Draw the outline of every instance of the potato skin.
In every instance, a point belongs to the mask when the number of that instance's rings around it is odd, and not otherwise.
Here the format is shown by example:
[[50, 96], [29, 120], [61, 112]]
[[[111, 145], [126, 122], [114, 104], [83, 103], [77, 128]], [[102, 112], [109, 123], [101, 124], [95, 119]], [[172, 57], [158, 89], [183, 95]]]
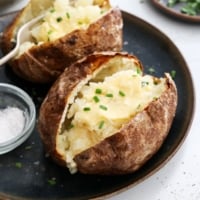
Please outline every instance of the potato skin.
[[78, 171], [88, 174], [116, 175], [131, 173], [137, 170], [157, 152], [163, 143], [165, 139], [168, 134], [170, 128], [175, 114], [177, 103], [177, 92], [174, 83], [167, 74], [168, 82], [168, 88], [162, 95], [159, 99], [152, 102], [146, 109], [139, 113], [127, 124], [117, 133], [113, 135], [91, 148], [86, 150], [75, 157], [75, 161], [78, 167]]
[[143, 67], [140, 61], [134, 56], [132, 56], [127, 53], [105, 52], [98, 52], [100, 53], [95, 53], [88, 56], [71, 65], [70, 67], [66, 68], [59, 78], [55, 82], [52, 86], [41, 106], [39, 115], [38, 124], [38, 129], [46, 150], [55, 161], [62, 166], [66, 166], [65, 155], [62, 155], [57, 148], [56, 143], [56, 138], [59, 133], [60, 126], [62, 117], [65, 107], [69, 100], [71, 93], [74, 89], [80, 82], [85, 80], [87, 76], [90, 76], [96, 70], [104, 63], [109, 59], [115, 56], [125, 57], [134, 59], [135, 64], [137, 64], [139, 69], [143, 70]]
[[[75, 156], [74, 160], [77, 164], [78, 170], [83, 173], [88, 174], [115, 175], [131, 173], [138, 169], [157, 152], [168, 134], [170, 128], [175, 114], [177, 103], [177, 92], [175, 84], [169, 75], [166, 73], [167, 83], [166, 91], [157, 99], [150, 103], [146, 109], [136, 115], [129, 123], [124, 125], [117, 133], [107, 138], [93, 147], [86, 150]], [[75, 63], [68, 68], [66, 68], [64, 72], [53, 85], [43, 103], [40, 110], [38, 125], [39, 132], [46, 150], [55, 161], [62, 166], [66, 166], [66, 157], [59, 150], [56, 144], [56, 139], [61, 127], [61, 121], [66, 104], [69, 103], [69, 98], [72, 92], [78, 84], [92, 74], [105, 62], [109, 59], [118, 56], [130, 58], [134, 58], [136, 63], [140, 69], [142, 69], [142, 65], [136, 57], [127, 54], [125, 53], [104, 52], [93, 54]]]
[[[123, 23], [121, 11], [117, 8], [112, 8], [110, 11], [98, 20], [90, 25], [86, 30], [76, 30], [52, 42], [45, 43], [39, 46], [35, 46], [30, 49], [18, 58], [13, 60], [9, 63], [15, 73], [21, 77], [29, 81], [39, 83], [45, 83], [54, 81], [64, 70], [65, 68], [81, 58], [82, 58], [96, 51], [120, 51], [122, 48], [122, 42], [123, 38], [122, 33]], [[20, 14], [16, 18], [14, 22], [5, 30], [3, 34], [1, 47], [2, 47], [4, 53], [8, 53], [13, 46], [12, 41], [11, 41], [14, 29], [19, 20]]]

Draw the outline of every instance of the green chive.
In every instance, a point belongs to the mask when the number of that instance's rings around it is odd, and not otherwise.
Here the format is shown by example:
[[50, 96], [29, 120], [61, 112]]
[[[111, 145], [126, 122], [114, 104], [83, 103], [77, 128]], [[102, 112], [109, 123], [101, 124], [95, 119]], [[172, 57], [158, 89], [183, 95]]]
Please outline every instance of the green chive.
[[108, 108], [106, 106], [102, 105], [100, 105], [99, 108], [101, 108], [101, 109], [106, 111]]
[[49, 35], [53, 33], [53, 30], [49, 30], [48, 32], [48, 36]]
[[119, 91], [119, 95], [123, 97], [125, 96], [125, 93], [123, 91]]
[[141, 74], [141, 69], [139, 68], [137, 68], [137, 74]]
[[22, 168], [22, 163], [20, 162], [16, 162], [15, 165], [16, 168]]
[[159, 97], [154, 97], [153, 100], [157, 100], [158, 98]]
[[143, 87], [150, 84], [148, 83], [150, 82], [144, 81], [142, 81], [141, 84], [142, 88]]
[[170, 73], [170, 74], [172, 78], [173, 79], [174, 79], [176, 75], [176, 71], [174, 70], [173, 69]]
[[68, 124], [70, 125], [66, 128], [69, 130], [73, 128], [75, 126], [72, 124]]
[[91, 110], [90, 107], [84, 107], [83, 110], [86, 111], [90, 111]]
[[26, 145], [25, 150], [29, 150], [33, 147], [31, 146], [27, 146]]
[[52, 185], [56, 185], [56, 178], [52, 178], [48, 180], [49, 185], [54, 186]]
[[97, 96], [94, 96], [93, 99], [97, 104], [100, 100]]
[[66, 15], [68, 19], [70, 19], [70, 15], [67, 11]]
[[50, 13], [54, 13], [56, 11], [55, 8], [51, 8], [53, 9], [50, 9]]
[[99, 88], [98, 87], [95, 91], [96, 94], [101, 94], [102, 92], [103, 91]]
[[99, 124], [99, 127], [97, 128], [102, 129], [103, 127], [105, 122], [103, 121], [102, 120]]
[[141, 106], [141, 105], [140, 103], [137, 107], [138, 110]]
[[112, 98], [113, 96], [113, 94], [109, 93], [105, 95], [107, 96], [105, 97], [108, 97]]
[[61, 22], [62, 21], [62, 17], [58, 17], [56, 20], [57, 22]]

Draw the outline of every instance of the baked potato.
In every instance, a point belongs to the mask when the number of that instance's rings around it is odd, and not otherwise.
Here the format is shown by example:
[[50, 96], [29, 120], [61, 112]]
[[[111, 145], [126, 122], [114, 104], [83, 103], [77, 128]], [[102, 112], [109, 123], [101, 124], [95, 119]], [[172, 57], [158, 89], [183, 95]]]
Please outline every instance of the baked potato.
[[87, 174], [98, 174], [105, 175], [124, 174], [131, 173], [138, 169], [158, 151], [166, 137], [168, 133], [175, 115], [177, 104], [177, 91], [176, 86], [170, 75], [167, 72], [163, 78], [159, 78], [143, 74], [143, 68], [141, 62], [135, 56], [122, 52], [100, 52], [89, 55], [68, 67], [55, 82], [50, 89], [40, 109], [38, 124], [38, 129], [46, 150], [49, 154], [58, 164], [68, 167], [71, 173], [79, 172]]
[[24, 23], [37, 16], [43, 14], [43, 18], [38, 24], [33, 26], [30, 30], [32, 37], [32, 41], [25, 42], [21, 45], [18, 55], [12, 60], [9, 63], [15, 73], [26, 80], [38, 83], [43, 83], [52, 82], [62, 73], [65, 68], [81, 58], [96, 51], [120, 51], [122, 47], [122, 34], [123, 22], [121, 12], [119, 8], [111, 7], [109, 0], [46, 0], [42, 1], [36, 0], [30, 0], [26, 7], [18, 14], [14, 20], [6, 29], [3, 34], [2, 39], [1, 46], [3, 53], [7, 53], [14, 47], [15, 43], [16, 34], [18, 30]]

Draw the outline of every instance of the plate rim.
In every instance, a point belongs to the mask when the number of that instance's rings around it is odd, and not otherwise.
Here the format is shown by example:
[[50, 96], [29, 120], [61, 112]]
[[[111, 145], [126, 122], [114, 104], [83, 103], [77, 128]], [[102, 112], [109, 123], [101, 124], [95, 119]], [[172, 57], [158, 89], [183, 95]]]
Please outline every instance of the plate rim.
[[173, 17], [189, 22], [198, 23], [200, 23], [200, 16], [192, 16], [185, 14], [182, 13], [177, 11], [174, 9], [168, 7], [161, 2], [159, 1], [161, 0], [151, 0], [152, 4], [161, 11], [162, 11], [167, 14]]
[[[191, 117], [186, 128], [185, 133], [181, 138], [179, 142], [169, 155], [168, 157], [159, 163], [157, 163], [156, 167], [144, 176], [135, 181], [131, 181], [124, 186], [121, 186], [118, 190], [117, 188], [113, 191], [109, 192], [105, 194], [96, 195], [96, 197], [92, 197], [89, 199], [97, 200], [99, 199], [112, 197], [118, 194], [126, 191], [143, 182], [147, 179], [153, 175], [166, 165], [174, 156], [180, 148], [184, 142], [188, 135], [194, 118], [196, 103], [196, 95], [195, 93], [193, 79], [187, 63], [179, 49], [177, 47], [171, 39], [163, 32], [161, 30], [150, 23], [139, 17], [133, 14], [128, 12], [121, 9], [122, 14], [123, 18], [131, 18], [140, 22], [152, 30], [153, 29], [157, 31], [162, 37], [166, 38], [169, 43], [175, 48], [175, 50], [179, 55], [184, 63], [185, 67], [184, 68], [187, 72], [191, 82], [190, 88], [193, 90], [191, 90], [192, 98], [191, 113]], [[8, 14], [0, 16], [0, 18], [3, 17], [7, 16], [10, 14], [14, 14], [18, 12], [13, 12]], [[4, 194], [0, 192], [0, 198], [1, 196], [2, 195], [6, 195], [6, 197], [10, 197], [10, 195], [8, 194]], [[3, 197], [5, 198], [5, 196], [2, 196]]]

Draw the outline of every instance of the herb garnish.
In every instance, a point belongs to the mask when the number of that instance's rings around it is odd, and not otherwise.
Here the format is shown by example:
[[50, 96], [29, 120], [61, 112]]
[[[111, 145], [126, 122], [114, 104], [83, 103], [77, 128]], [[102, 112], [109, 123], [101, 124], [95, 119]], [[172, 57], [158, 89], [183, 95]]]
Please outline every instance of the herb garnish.
[[28, 146], [27, 147], [26, 145], [25, 150], [29, 150], [33, 148], [32, 147], [31, 145]]
[[16, 162], [15, 165], [16, 168], [22, 168], [22, 163], [20, 162]]
[[113, 96], [113, 94], [112, 93], [108, 93], [107, 92], [106, 97], [112, 98]]
[[125, 95], [125, 93], [124, 92], [120, 90], [119, 93], [120, 96], [124, 97]]
[[174, 7], [176, 5], [180, 4], [181, 6], [180, 11], [185, 14], [193, 16], [196, 15], [200, 14], [200, 1], [198, 0], [168, 0], [167, 5], [169, 7]]
[[171, 70], [170, 74], [172, 78], [173, 79], [174, 79], [176, 75], [176, 71], [175, 70]]
[[141, 72], [142, 72], [140, 68], [137, 68], [137, 74], [141, 74]]
[[99, 124], [99, 127], [97, 128], [102, 129], [103, 127], [105, 122], [103, 121], [102, 120]]
[[93, 99], [97, 104], [100, 100], [98, 97], [99, 96], [94, 96]]
[[58, 23], [62, 21], [63, 20], [62, 17], [58, 17], [56, 20]]
[[55, 8], [51, 8], [53, 9], [50, 9], [50, 13], [54, 13], [56, 11]]
[[70, 19], [70, 15], [67, 11], [66, 15], [68, 19]]
[[92, 109], [89, 107], [84, 107], [83, 110], [86, 111], [90, 111]]
[[100, 105], [99, 108], [101, 108], [101, 109], [106, 111], [108, 108], [106, 106], [102, 105]]
[[142, 87], [149, 85], [149, 82], [145, 81], [142, 81], [141, 84]]
[[102, 92], [103, 91], [99, 88], [98, 87], [95, 91], [96, 94], [101, 94]]
[[56, 178], [54, 177], [48, 180], [49, 185], [53, 186], [54, 185], [56, 184]]
[[53, 33], [53, 30], [50, 30], [46, 33], [49, 35]]
[[69, 130], [73, 128], [75, 126], [73, 124], [69, 124], [67, 128], [67, 130]]

